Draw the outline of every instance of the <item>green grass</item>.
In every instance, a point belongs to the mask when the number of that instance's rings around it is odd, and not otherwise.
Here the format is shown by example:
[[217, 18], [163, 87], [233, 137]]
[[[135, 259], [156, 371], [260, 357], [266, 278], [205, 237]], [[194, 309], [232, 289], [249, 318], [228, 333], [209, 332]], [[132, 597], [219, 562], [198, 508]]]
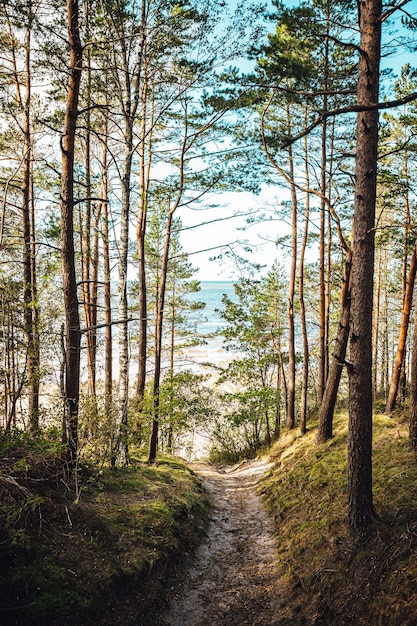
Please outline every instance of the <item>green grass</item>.
[[408, 446], [406, 428], [392, 419], [382, 415], [375, 416], [373, 464], [374, 482], [374, 504], [379, 517], [369, 541], [360, 549], [351, 544], [347, 526], [347, 415], [339, 415], [335, 421], [335, 437], [319, 448], [315, 442], [316, 431], [312, 431], [302, 438], [294, 433], [284, 436], [276, 445], [272, 452], [276, 464], [262, 483], [261, 489], [267, 508], [274, 520], [278, 542], [278, 562], [282, 577], [282, 606], [277, 624], [359, 624], [391, 626], [415, 625], [417, 621], [417, 522], [417, 462]]
[[[207, 524], [207, 501], [199, 480], [186, 466], [174, 460], [163, 459], [151, 467], [137, 462], [135, 466], [96, 473], [89, 470], [84, 478], [84, 484], [79, 500], [58, 481], [55, 485], [48, 479], [48, 487], [42, 482], [31, 482], [29, 465], [17, 478], [29, 490], [6, 494], [6, 485], [0, 485], [0, 494], [15, 518], [11, 524], [4, 515], [0, 515], [0, 533], [4, 541], [0, 547], [0, 582], [2, 590], [0, 601], [0, 624], [64, 624], [79, 619], [81, 624], [100, 623], [115, 624], [128, 617], [117, 617], [130, 611], [132, 618], [158, 597], [174, 559], [191, 551], [204, 534]], [[42, 484], [44, 493], [36, 495], [36, 505], [28, 507], [26, 500], [35, 498], [34, 489]]]

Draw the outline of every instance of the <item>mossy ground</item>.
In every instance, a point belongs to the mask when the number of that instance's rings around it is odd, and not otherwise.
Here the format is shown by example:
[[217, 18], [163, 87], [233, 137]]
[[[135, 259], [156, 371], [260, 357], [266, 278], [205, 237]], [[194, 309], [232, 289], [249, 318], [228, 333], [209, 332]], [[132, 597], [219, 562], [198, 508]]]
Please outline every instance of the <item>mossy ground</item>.
[[205, 531], [207, 523], [207, 502], [199, 480], [188, 468], [172, 459], [162, 459], [152, 466], [137, 462], [126, 468], [98, 471], [81, 467], [78, 473], [78, 488], [74, 487], [59, 456], [55, 451], [41, 450], [26, 447], [2, 452], [0, 479], [1, 514], [0, 519], [0, 624], [112, 624], [128, 624], [147, 614], [150, 606], [158, 599], [174, 559], [191, 551]]
[[336, 420], [334, 438], [321, 447], [315, 444], [316, 430], [301, 438], [293, 432], [282, 437], [273, 450], [275, 466], [264, 481], [261, 488], [268, 510], [274, 519], [278, 540], [278, 557], [282, 580], [282, 605], [276, 624], [311, 624], [409, 626], [417, 624], [417, 462], [408, 445], [406, 425], [381, 414], [374, 417], [374, 450], [373, 455], [374, 503], [378, 518], [368, 541], [359, 547], [351, 542], [347, 526], [347, 415], [339, 415]]
[[[161, 459], [153, 467], [137, 461], [129, 467], [115, 471], [80, 468], [75, 489], [56, 450], [38, 443], [36, 450], [26, 447], [0, 451], [0, 624], [91, 625], [157, 624], [158, 605], [178, 557], [190, 553], [205, 531], [207, 522], [207, 501], [198, 479], [188, 468], [172, 459]], [[261, 489], [268, 510], [275, 523], [281, 579], [280, 608], [274, 621], [275, 626], [322, 624], [366, 626], [415, 626], [417, 622], [417, 462], [408, 445], [407, 424], [379, 414], [374, 419], [374, 505], [378, 515], [368, 541], [359, 546], [352, 543], [347, 529], [347, 414], [336, 417], [333, 439], [321, 446], [316, 445], [314, 427], [303, 438], [295, 431], [283, 435], [271, 451], [275, 464], [262, 482]]]

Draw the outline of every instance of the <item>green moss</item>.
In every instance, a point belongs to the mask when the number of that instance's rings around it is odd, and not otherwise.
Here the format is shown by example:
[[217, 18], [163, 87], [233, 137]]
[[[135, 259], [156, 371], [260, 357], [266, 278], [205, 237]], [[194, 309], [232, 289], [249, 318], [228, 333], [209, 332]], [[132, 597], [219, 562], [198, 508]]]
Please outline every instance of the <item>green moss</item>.
[[320, 447], [316, 446], [314, 430], [302, 438], [293, 434], [277, 444], [272, 452], [275, 459], [275, 467], [264, 480], [260, 489], [267, 508], [275, 522], [278, 541], [278, 562], [281, 570], [285, 600], [282, 612], [282, 621], [277, 614], [277, 624], [294, 623], [351, 624], [387, 624], [394, 626], [417, 623], [417, 592], [415, 588], [417, 569], [417, 464], [408, 446], [406, 426], [384, 415], [376, 415], [374, 419], [373, 472], [374, 503], [378, 516], [374, 531], [366, 545], [360, 549], [351, 544], [347, 526], [347, 415], [343, 413], [335, 418], [334, 438]]
[[[106, 609], [108, 596], [117, 604], [118, 589], [149, 580], [149, 572], [192, 549], [204, 533], [208, 523], [207, 500], [199, 480], [189, 469], [177, 462], [167, 459], [150, 467], [142, 464], [113, 471], [106, 470], [91, 476], [83, 488], [79, 502], [75, 503], [70, 492], [66, 498], [49, 499], [36, 510], [30, 509], [32, 516], [23, 530], [28, 543], [1, 556], [0, 573], [6, 619], [6, 623], [13, 624], [16, 617], [26, 624], [72, 622], [77, 615], [82, 615], [83, 624], [87, 624], [89, 614], [96, 616]], [[162, 584], [163, 577], [157, 576], [157, 584]], [[36, 514], [42, 522], [36, 523]]]

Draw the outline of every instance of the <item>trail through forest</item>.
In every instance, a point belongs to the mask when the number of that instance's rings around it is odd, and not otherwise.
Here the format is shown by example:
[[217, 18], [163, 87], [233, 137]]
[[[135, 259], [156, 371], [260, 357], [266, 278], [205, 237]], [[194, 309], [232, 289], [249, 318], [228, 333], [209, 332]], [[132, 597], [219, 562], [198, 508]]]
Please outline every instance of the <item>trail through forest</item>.
[[279, 604], [278, 575], [276, 564], [276, 545], [270, 522], [264, 510], [256, 489], [260, 478], [269, 466], [266, 460], [244, 461], [236, 466], [220, 469], [201, 463], [192, 464], [192, 469], [200, 475], [209, 494], [213, 509], [207, 537], [199, 548], [192, 563], [188, 566], [183, 577], [171, 591], [171, 605], [159, 623], [163, 626], [260, 626], [273, 625]]

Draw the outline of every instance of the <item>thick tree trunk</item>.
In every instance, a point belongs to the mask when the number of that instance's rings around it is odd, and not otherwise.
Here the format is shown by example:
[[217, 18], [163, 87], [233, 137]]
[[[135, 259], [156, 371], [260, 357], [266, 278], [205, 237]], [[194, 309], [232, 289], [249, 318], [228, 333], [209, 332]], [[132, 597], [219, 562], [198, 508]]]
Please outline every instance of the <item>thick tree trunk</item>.
[[[348, 489], [348, 516], [350, 532], [356, 537], [367, 534], [374, 515], [372, 496], [372, 320], [375, 216], [378, 130], [378, 109], [358, 113], [356, 148], [353, 254], [351, 276], [351, 325], [349, 383]], [[358, 75], [357, 100], [359, 106], [378, 105], [382, 0], [363, 0], [359, 6], [360, 52]]]
[[74, 160], [76, 127], [82, 66], [82, 48], [79, 34], [78, 13], [78, 0], [67, 0], [67, 13], [70, 53], [70, 59], [68, 89], [63, 133], [61, 138], [62, 156], [61, 193], [61, 235], [62, 267], [66, 329], [66, 360], [65, 401], [67, 406], [66, 441], [69, 453], [70, 460], [73, 464], [76, 459], [78, 443], [78, 418], [79, 396], [80, 360], [80, 325], [75, 262], [73, 219], [74, 203]]

